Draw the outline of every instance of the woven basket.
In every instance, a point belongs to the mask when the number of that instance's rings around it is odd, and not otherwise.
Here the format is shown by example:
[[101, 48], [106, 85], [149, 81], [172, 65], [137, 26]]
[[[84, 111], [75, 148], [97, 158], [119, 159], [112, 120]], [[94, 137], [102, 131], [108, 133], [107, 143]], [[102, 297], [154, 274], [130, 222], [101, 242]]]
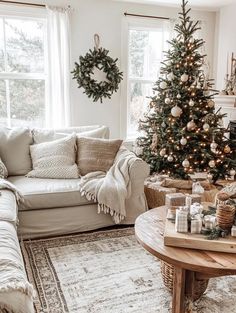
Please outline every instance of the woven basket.
[[144, 186], [144, 190], [148, 205], [148, 206], [150, 209], [165, 205], [165, 200], [166, 194], [171, 193], [175, 193], [177, 189], [173, 188], [168, 188], [157, 186], [154, 185], [156, 184], [149, 184]]
[[[161, 261], [161, 272], [164, 285], [166, 286], [168, 290], [172, 293], [173, 289], [173, 285], [174, 271], [175, 270], [174, 266], [170, 264], [163, 261]], [[195, 301], [201, 297], [207, 288], [209, 280], [196, 280], [195, 282], [193, 300]]]
[[235, 207], [230, 205], [224, 204], [219, 204], [217, 207], [216, 215], [218, 224], [222, 229], [226, 229], [226, 230], [231, 228], [234, 222], [235, 212]]

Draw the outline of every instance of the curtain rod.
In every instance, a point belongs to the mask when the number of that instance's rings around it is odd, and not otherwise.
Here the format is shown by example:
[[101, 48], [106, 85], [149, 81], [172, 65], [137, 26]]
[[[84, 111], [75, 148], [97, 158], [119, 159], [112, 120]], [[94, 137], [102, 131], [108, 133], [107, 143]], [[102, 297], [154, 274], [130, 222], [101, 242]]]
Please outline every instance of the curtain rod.
[[124, 15], [127, 16], [141, 17], [145, 18], [160, 19], [166, 20], [170, 20], [170, 18], [157, 16], [144, 15], [136, 14], [126, 13], [125, 11]]
[[32, 6], [41, 7], [45, 8], [46, 6], [47, 5], [35, 3], [23, 2], [14, 1], [0, 0], [0, 3], [9, 4], [15, 4], [19, 5]]

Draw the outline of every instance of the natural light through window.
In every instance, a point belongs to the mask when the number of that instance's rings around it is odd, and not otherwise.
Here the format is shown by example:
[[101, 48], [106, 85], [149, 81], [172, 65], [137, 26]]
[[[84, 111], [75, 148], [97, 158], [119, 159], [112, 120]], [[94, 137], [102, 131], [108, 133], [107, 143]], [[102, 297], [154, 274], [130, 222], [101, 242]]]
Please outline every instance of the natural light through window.
[[145, 111], [150, 100], [149, 97], [153, 95], [153, 85], [159, 75], [160, 68], [163, 52], [167, 47], [166, 39], [168, 41], [169, 33], [166, 27], [154, 26], [150, 27], [138, 26], [129, 26], [128, 60], [129, 58], [128, 67], [128, 93], [127, 97], [128, 101], [128, 105], [127, 138], [133, 138], [137, 137], [138, 131], [138, 122]]
[[0, 16], [0, 126], [32, 126], [41, 127], [45, 126], [45, 81], [46, 77], [45, 70], [45, 47], [46, 19], [40, 18], [17, 17], [5, 16]]

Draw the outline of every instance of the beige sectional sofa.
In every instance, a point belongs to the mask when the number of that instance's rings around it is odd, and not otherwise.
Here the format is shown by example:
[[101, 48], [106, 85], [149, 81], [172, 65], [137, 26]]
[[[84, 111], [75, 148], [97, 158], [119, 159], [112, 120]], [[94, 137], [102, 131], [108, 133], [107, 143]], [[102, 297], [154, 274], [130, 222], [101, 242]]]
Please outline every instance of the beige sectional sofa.
[[[97, 203], [88, 200], [79, 193], [79, 179], [53, 179], [31, 178], [26, 177], [20, 173], [25, 173], [24, 169], [16, 171], [15, 166], [12, 172], [10, 169], [10, 175], [8, 179], [23, 195], [25, 200], [24, 205], [20, 205], [18, 216], [19, 220], [18, 233], [21, 238], [31, 238], [72, 233], [91, 230], [103, 227], [114, 225], [114, 222], [109, 214], [97, 213]], [[130, 198], [126, 199], [126, 209], [127, 215], [122, 224], [133, 224], [137, 216], [146, 210], [147, 206], [145, 197], [143, 184], [145, 179], [149, 173], [149, 168], [147, 164], [140, 159], [136, 158], [130, 168], [131, 192]], [[106, 126], [96, 126], [70, 128], [53, 131], [40, 130], [32, 131], [32, 143], [52, 140], [56, 138], [55, 133], [58, 134], [74, 132], [79, 133], [83, 136], [100, 137], [105, 138], [109, 138], [109, 130]], [[18, 164], [20, 162], [24, 163], [24, 167], [28, 166], [26, 161], [17, 159], [17, 156], [13, 156]], [[1, 156], [1, 143], [0, 145], [0, 156], [5, 164], [9, 165], [4, 158], [6, 153]], [[25, 147], [31, 141], [25, 138], [24, 143], [24, 154], [26, 149]], [[14, 175], [14, 171], [21, 174], [19, 175]], [[23, 158], [19, 153], [18, 158]]]
[[[28, 129], [0, 129], [0, 157], [8, 169], [9, 175], [7, 179], [20, 191], [24, 198], [24, 202], [17, 206], [16, 198], [13, 191], [5, 189], [1, 190], [0, 201], [0, 311], [5, 309], [18, 313], [33, 313], [33, 287], [28, 283], [18, 238], [32, 238], [66, 234], [96, 229], [115, 224], [109, 214], [98, 213], [97, 203], [88, 200], [79, 192], [79, 185], [80, 179], [53, 179], [29, 178], [25, 176], [31, 169], [30, 152], [30, 144], [53, 140], [59, 137], [63, 134], [72, 132], [81, 133], [81, 136], [109, 138], [109, 128], [102, 126], [90, 126], [56, 130], [40, 130], [32, 131]], [[131, 195], [126, 201], [126, 217], [121, 224], [133, 224], [138, 215], [147, 210], [147, 206], [144, 191], [144, 181], [149, 173], [149, 166], [139, 158], [134, 158], [129, 170], [131, 189]]]

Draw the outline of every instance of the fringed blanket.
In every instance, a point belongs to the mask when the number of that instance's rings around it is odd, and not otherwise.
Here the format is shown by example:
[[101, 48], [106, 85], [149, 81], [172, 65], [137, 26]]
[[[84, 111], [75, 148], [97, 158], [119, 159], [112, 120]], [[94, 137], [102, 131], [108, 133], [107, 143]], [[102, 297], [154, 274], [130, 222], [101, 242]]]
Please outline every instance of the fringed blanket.
[[14, 185], [10, 182], [4, 179], [0, 179], [0, 190], [7, 189], [12, 191], [15, 195], [17, 203], [19, 204], [20, 202], [24, 202], [24, 198], [23, 196]]
[[80, 189], [82, 195], [85, 195], [88, 200], [93, 200], [94, 202], [98, 202], [98, 213], [102, 212], [110, 214], [116, 224], [120, 223], [124, 219], [126, 215], [125, 204], [125, 200], [129, 197], [131, 192], [130, 175], [130, 168], [133, 163], [137, 158], [135, 155], [125, 148], [122, 147], [118, 152], [113, 165], [107, 173], [101, 172], [93, 172], [86, 175], [81, 178]]

